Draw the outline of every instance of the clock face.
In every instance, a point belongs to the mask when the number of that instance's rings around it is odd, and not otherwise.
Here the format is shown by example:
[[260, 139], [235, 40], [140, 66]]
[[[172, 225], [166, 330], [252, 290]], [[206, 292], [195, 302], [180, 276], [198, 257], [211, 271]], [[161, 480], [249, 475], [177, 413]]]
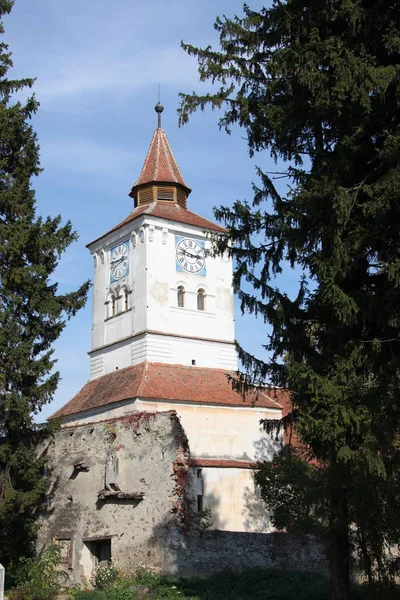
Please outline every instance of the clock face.
[[182, 270], [189, 273], [205, 275], [205, 253], [204, 242], [188, 238], [177, 238], [176, 249], [176, 258], [177, 270]]
[[112, 282], [117, 281], [123, 277], [128, 273], [129, 263], [129, 257], [128, 240], [112, 248], [110, 252], [110, 281]]

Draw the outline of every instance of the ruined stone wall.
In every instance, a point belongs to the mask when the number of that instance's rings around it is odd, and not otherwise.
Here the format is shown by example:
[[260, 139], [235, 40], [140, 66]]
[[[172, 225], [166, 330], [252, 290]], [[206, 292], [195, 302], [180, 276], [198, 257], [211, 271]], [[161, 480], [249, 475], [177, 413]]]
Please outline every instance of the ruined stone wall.
[[82, 576], [89, 579], [99, 561], [109, 559], [108, 552], [116, 563], [129, 573], [142, 563], [166, 574], [193, 575], [208, 574], [226, 569], [236, 570], [256, 566], [327, 572], [327, 560], [324, 546], [309, 536], [297, 536], [281, 533], [257, 533], [217, 531], [194, 532], [188, 508], [191, 495], [188, 442], [176, 413], [171, 411], [163, 413], [134, 413], [118, 419], [66, 428], [59, 431], [38, 450], [46, 457], [51, 484], [39, 518], [38, 551], [56, 542], [61, 546], [63, 565], [72, 582], [79, 582]]
[[329, 576], [329, 565], [326, 545], [312, 536], [291, 534], [280, 532], [264, 533], [234, 532], [210, 530], [202, 532], [193, 532], [184, 539], [172, 534], [168, 540], [165, 549], [163, 567], [165, 572], [183, 576], [198, 575], [205, 576], [225, 570], [238, 571], [251, 567], [274, 568], [286, 570], [317, 572]]
[[89, 578], [93, 569], [110, 546], [112, 558], [123, 568], [131, 570], [136, 565], [145, 562], [161, 570], [164, 559], [160, 536], [153, 534], [172, 522], [176, 527], [179, 523], [181, 498], [177, 480], [179, 469], [184, 467], [187, 451], [186, 437], [174, 412], [153, 414], [149, 413], [134, 413], [121, 419], [59, 430], [39, 451], [46, 456], [51, 485], [39, 519], [38, 551], [56, 541], [62, 546], [64, 566], [72, 581], [78, 582], [81, 577]]

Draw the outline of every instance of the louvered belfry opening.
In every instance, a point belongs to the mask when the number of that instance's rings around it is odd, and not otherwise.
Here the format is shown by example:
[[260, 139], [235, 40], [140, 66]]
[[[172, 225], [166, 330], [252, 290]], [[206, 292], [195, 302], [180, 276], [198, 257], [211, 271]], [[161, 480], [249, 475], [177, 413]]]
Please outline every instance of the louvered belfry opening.
[[177, 189], [172, 186], [157, 186], [157, 200], [171, 201], [175, 201], [176, 194], [176, 190]]
[[153, 190], [151, 185], [150, 187], [146, 187], [138, 191], [137, 200], [137, 202], [135, 202], [135, 206], [140, 205], [144, 205], [149, 204], [154, 201], [153, 200]]
[[184, 190], [177, 186], [169, 185], [161, 185], [158, 181], [157, 184], [151, 184], [142, 186], [142, 187], [131, 192], [130, 196], [134, 198], [135, 202], [135, 207], [140, 206], [147, 205], [153, 202], [168, 203], [174, 203], [179, 205], [184, 208], [186, 208], [187, 193]]
[[184, 180], [170, 146], [165, 132], [160, 125], [159, 119], [159, 126], [154, 133], [140, 174], [138, 179], [133, 186], [129, 195], [133, 198], [135, 207], [152, 203], [152, 202], [169, 203], [173, 203], [177, 204], [183, 208], [186, 208], [187, 198], [191, 191]]

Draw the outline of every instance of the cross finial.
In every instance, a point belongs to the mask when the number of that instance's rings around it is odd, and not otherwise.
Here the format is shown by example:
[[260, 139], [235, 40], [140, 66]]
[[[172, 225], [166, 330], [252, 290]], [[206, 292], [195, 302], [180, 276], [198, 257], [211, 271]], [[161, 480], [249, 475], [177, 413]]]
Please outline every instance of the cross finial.
[[158, 116], [158, 128], [161, 128], [161, 113], [163, 112], [164, 108], [160, 101], [160, 85], [159, 83], [158, 100], [158, 101], [155, 107], [155, 111], [157, 112]]

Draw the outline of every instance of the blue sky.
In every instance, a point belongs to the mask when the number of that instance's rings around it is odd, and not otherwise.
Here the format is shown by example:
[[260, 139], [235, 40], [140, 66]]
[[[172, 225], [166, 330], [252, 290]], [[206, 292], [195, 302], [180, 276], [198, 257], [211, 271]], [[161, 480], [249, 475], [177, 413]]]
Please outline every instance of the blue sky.
[[[197, 62], [180, 49], [180, 40], [202, 46], [218, 41], [213, 26], [216, 15], [242, 14], [242, 3], [236, 0], [175, 0], [171, 2], [122, 0], [17, 0], [13, 10], [5, 19], [5, 39], [13, 53], [14, 67], [12, 76], [36, 76], [35, 92], [42, 106], [33, 123], [39, 137], [43, 173], [33, 182], [37, 197], [38, 213], [44, 215], [61, 213], [64, 220], [71, 220], [80, 237], [66, 252], [55, 275], [61, 292], [73, 290], [84, 280], [92, 277], [93, 261], [85, 245], [125, 218], [133, 208], [132, 201], [127, 195], [139, 173], [156, 124], [155, 106], [160, 81], [162, 101], [165, 107], [163, 125], [186, 182], [193, 190], [189, 200], [190, 209], [208, 218], [213, 218], [213, 207], [252, 197], [251, 182], [256, 179], [255, 166], [275, 168], [267, 153], [249, 160], [243, 132], [236, 131], [229, 137], [217, 127], [218, 114], [211, 111], [194, 115], [189, 124], [179, 130], [177, 123], [178, 93], [204, 89], [198, 82]], [[55, 347], [62, 380], [52, 403], [41, 412], [40, 419], [45, 418], [73, 396], [87, 381], [89, 373], [88, 351], [91, 346], [91, 296], [86, 308], [70, 321]], [[252, 353], [262, 355], [261, 344], [266, 340], [266, 327], [249, 316], [242, 317], [236, 307], [236, 337]], [[286, 273], [286, 283], [290, 289], [292, 279], [298, 281], [297, 274]]]

